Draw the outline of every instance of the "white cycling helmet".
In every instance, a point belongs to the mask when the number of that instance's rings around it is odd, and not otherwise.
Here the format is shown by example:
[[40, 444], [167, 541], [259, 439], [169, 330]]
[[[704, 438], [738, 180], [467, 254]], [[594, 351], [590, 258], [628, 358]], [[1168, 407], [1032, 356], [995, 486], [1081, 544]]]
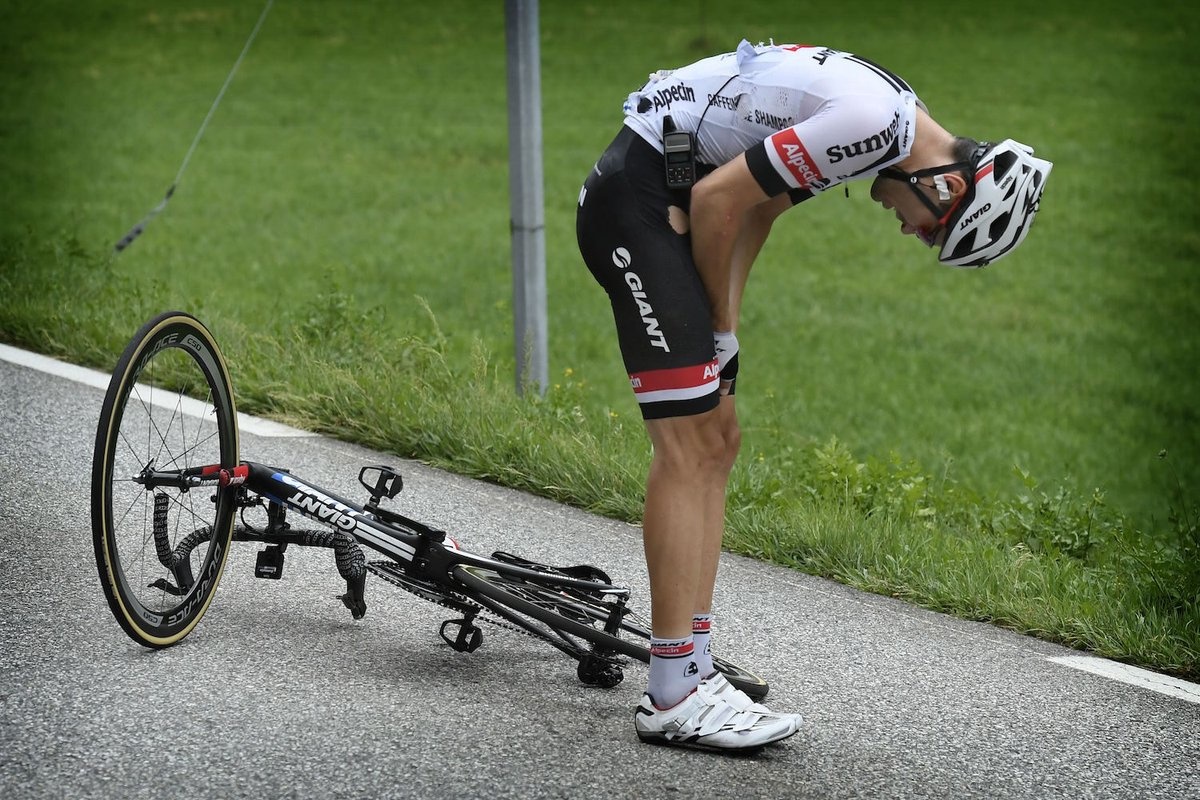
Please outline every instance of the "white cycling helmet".
[[1024, 239], [1037, 212], [1046, 180], [1053, 166], [1051, 162], [1034, 157], [1032, 148], [1007, 138], [998, 144], [981, 143], [975, 154], [973, 178], [965, 196], [945, 223], [946, 235], [939, 256], [939, 262], [958, 267], [983, 267], [1008, 253]]

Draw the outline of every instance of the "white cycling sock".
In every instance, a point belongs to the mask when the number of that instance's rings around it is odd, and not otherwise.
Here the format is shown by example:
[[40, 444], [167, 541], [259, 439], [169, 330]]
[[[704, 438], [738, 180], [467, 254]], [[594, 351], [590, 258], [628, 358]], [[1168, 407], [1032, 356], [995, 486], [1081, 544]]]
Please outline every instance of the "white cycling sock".
[[702, 680], [715, 672], [711, 651], [711, 628], [713, 617], [711, 613], [698, 613], [693, 616], [692, 627], [696, 663], [698, 668], [698, 674]]
[[692, 636], [681, 639], [665, 639], [652, 637], [650, 641], [650, 661], [647, 691], [656, 707], [666, 709], [676, 705], [695, 689], [699, 681], [699, 670], [694, 658], [694, 645]]

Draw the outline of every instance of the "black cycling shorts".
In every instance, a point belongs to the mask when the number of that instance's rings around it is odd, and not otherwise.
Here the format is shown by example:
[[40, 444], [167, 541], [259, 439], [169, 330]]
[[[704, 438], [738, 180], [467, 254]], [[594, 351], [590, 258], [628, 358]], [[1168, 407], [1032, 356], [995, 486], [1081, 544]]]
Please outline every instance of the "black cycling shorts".
[[690, 235], [675, 232], [668, 222], [668, 206], [687, 207], [687, 199], [666, 189], [663, 156], [631, 129], [623, 127], [584, 183], [577, 210], [577, 237], [583, 260], [610, 298], [623, 360], [644, 418], [650, 419], [697, 414], [711, 410], [719, 404], [719, 378], [708, 297], [692, 257]]

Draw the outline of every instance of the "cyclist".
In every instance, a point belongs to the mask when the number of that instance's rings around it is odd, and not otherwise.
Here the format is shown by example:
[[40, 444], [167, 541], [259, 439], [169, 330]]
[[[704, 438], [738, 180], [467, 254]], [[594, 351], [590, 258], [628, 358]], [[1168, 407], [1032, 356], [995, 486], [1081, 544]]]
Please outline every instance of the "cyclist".
[[734, 402], [738, 360], [737, 323], [747, 275], [778, 214], [848, 179], [874, 177], [870, 196], [897, 216], [903, 231], [938, 249], [941, 263], [978, 268], [1010, 252], [1026, 235], [1052, 165], [1012, 139], [992, 145], [953, 135], [936, 122], [907, 82], [862, 57], [824, 47], [741, 43], [734, 52], [713, 56], [672, 71], [659, 71], [625, 101], [623, 128], [589, 174], [579, 195], [577, 235], [583, 260], [610, 298], [623, 359], [653, 447], [643, 521], [645, 556], [650, 577], [653, 637], [648, 687], [635, 711], [635, 731], [643, 741], [724, 749], [756, 748], [794, 734], [800, 717], [774, 713], [733, 688], [711, 665], [712, 600], [724, 523], [725, 489], [741, 441]]

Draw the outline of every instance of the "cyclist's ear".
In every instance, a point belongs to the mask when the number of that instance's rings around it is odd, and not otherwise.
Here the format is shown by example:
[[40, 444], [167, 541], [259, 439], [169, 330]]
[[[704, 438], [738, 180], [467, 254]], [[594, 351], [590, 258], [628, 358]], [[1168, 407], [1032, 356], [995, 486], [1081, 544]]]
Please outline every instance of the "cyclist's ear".
[[967, 191], [968, 185], [967, 179], [960, 172], [949, 172], [941, 176], [945, 179], [947, 188], [950, 194], [949, 200], [957, 200]]

